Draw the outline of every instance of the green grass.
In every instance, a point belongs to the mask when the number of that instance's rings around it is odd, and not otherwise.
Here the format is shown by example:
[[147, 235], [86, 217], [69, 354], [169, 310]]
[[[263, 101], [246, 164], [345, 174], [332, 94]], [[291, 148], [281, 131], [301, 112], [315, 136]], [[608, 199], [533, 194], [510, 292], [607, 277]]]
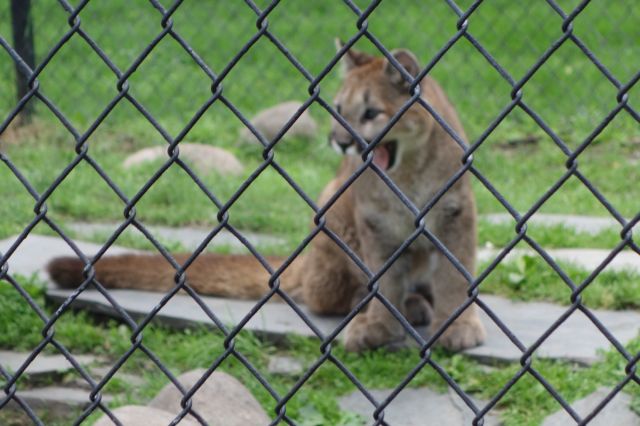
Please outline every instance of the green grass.
[[[570, 41], [558, 50], [525, 87], [525, 99], [570, 148], [575, 148], [613, 107], [616, 90]], [[523, 111], [515, 110], [475, 153], [475, 165], [505, 198], [521, 212], [527, 211], [564, 172], [565, 156]], [[173, 39], [165, 37], [130, 78], [130, 93], [142, 103], [168, 133], [175, 136], [209, 95], [210, 82]], [[521, 3], [504, 0], [483, 3], [472, 17], [470, 30], [517, 81], [560, 33], [561, 20], [546, 3]], [[116, 78], [78, 36], [72, 37], [40, 75], [41, 88], [82, 133], [116, 94]], [[433, 71], [457, 107], [471, 141], [475, 140], [510, 100], [508, 85], [464, 39], [451, 49]], [[623, 111], [580, 157], [580, 171], [627, 217], [640, 211], [635, 183], [638, 179], [637, 156], [640, 126]], [[355, 17], [345, 5], [316, 2], [278, 5], [269, 17], [270, 29], [312, 73], [318, 73], [334, 53], [333, 37], [347, 38], [355, 33]], [[247, 116], [283, 100], [307, 98], [307, 83], [267, 39], [260, 39], [231, 71], [224, 83], [224, 93]], [[220, 70], [255, 32], [255, 15], [245, 4], [228, 2], [224, 7], [211, 3], [182, 4], [173, 17], [175, 28], [214, 70]], [[423, 3], [404, 0], [380, 6], [370, 18], [370, 28], [388, 47], [407, 46], [426, 62], [455, 32], [456, 15], [441, 1]], [[84, 27], [120, 69], [125, 69], [159, 31], [159, 15], [148, 3], [90, 2], [80, 15]], [[130, 198], [153, 173], [153, 167], [127, 173], [118, 166], [124, 155], [138, 148], [164, 143], [161, 136], [127, 100], [120, 102], [88, 141], [91, 153]], [[632, 77], [638, 30], [622, 4], [592, 3], [577, 18], [574, 30], [622, 82]], [[253, 184], [232, 211], [231, 219], [240, 226], [272, 232], [288, 233], [292, 227], [303, 231], [311, 212], [270, 168]], [[38, 119], [54, 129], [42, 132], [7, 148], [7, 153], [39, 191], [45, 189], [73, 156], [73, 139], [41, 104], [37, 106]], [[181, 171], [171, 169], [140, 203], [140, 218], [154, 222], [175, 225], [213, 221], [217, 211]], [[71, 174], [49, 204], [58, 213], [73, 219], [121, 219], [123, 207], [85, 164]], [[276, 157], [313, 198], [331, 175], [339, 159], [325, 148], [330, 116], [315, 104], [310, 111], [320, 123], [318, 139], [294, 148], [278, 146]], [[188, 133], [185, 139], [232, 149], [247, 165], [247, 174], [261, 162], [261, 149], [239, 145], [237, 136], [242, 124], [217, 101]], [[571, 178], [541, 209], [548, 212], [606, 215], [605, 209], [577, 179]], [[67, 29], [65, 12], [57, 5], [34, 5], [37, 54], [41, 58]], [[0, 232], [19, 230], [30, 217], [31, 203], [3, 167], [1, 196], [16, 198], [10, 207], [12, 215], [0, 223]], [[224, 202], [243, 179], [205, 178], [208, 187]], [[504, 210], [479, 182], [474, 182], [480, 213]], [[333, 71], [322, 84], [322, 96], [331, 100], [340, 79]], [[532, 146], [505, 148], [505, 142], [534, 135], [540, 139]], [[3, 78], [0, 93], [12, 93], [12, 78]], [[0, 61], [0, 73], [11, 75], [10, 61]], [[0, 117], [10, 109], [13, 103], [9, 97], [0, 106]], [[9, 35], [8, 19], [0, 20], [0, 35]], [[567, 10], [576, 5], [574, 1], [559, 2]], [[0, 6], [0, 18], [8, 15], [7, 6]], [[358, 46], [372, 51], [372, 46], [363, 40]], [[211, 16], [220, 23], [212, 26]], [[463, 8], [472, 2], [460, 1]]]
[[[303, 425], [360, 425], [365, 423], [351, 414], [341, 411], [337, 404], [337, 397], [355, 391], [355, 387], [331, 362], [325, 362], [287, 404], [287, 414]], [[194, 368], [206, 368], [224, 351], [222, 334], [203, 328], [174, 331], [152, 324], [143, 331], [143, 343], [176, 375]], [[112, 363], [130, 348], [131, 329], [113, 322], [99, 323], [84, 315], [66, 312], [55, 325], [55, 338], [74, 354], [90, 352]], [[533, 366], [566, 400], [573, 401], [585, 396], [600, 386], [611, 387], [624, 377], [625, 360], [614, 351], [604, 353], [602, 361], [586, 368], [567, 363], [534, 358]], [[268, 373], [267, 368], [268, 356], [276, 354], [294, 356], [308, 368], [321, 357], [318, 340], [292, 336], [278, 345], [258, 339], [250, 333], [241, 332], [236, 339], [235, 349], [257, 368], [279, 395], [285, 395], [299, 378]], [[369, 389], [396, 387], [420, 360], [415, 349], [396, 352], [377, 351], [359, 355], [346, 353], [340, 344], [331, 351]], [[431, 356], [464, 390], [477, 398], [489, 400], [521, 369], [518, 364], [501, 364], [491, 369], [466, 356], [450, 354], [438, 349]], [[42, 322], [31, 314], [15, 291], [5, 283], [0, 283], [0, 340], [0, 348], [30, 350], [40, 342]], [[537, 425], [543, 417], [561, 408], [531, 375], [525, 375], [496, 405], [506, 425]], [[153, 362], [139, 350], [122, 366], [122, 371], [144, 378], [145, 386], [134, 388], [116, 374], [104, 391], [117, 397], [112, 406], [147, 402], [168, 381]], [[221, 365], [220, 370], [228, 372], [241, 380], [259, 400], [268, 413], [273, 413], [275, 401], [249, 371], [231, 355]], [[428, 366], [420, 371], [410, 383], [410, 387], [428, 386], [435, 390], [446, 391], [446, 384], [436, 371]], [[43, 291], [37, 283], [22, 279], [36, 303], [44, 304]], [[636, 406], [640, 393], [637, 387], [629, 386], [624, 390], [633, 393]], [[640, 340], [636, 340], [627, 348], [632, 354], [640, 350]], [[19, 333], [14, 331], [8, 318], [21, 320]], [[28, 380], [18, 381], [19, 388], [32, 386]], [[69, 373], [64, 380], [79, 378], [76, 373]], [[46, 352], [56, 352], [50, 345]]]
[[[561, 304], [570, 304], [571, 291], [569, 287], [551, 267], [539, 255], [521, 255], [515, 261], [503, 262], [493, 271], [489, 275], [480, 287], [483, 292], [503, 295], [515, 300], [531, 301], [536, 300], [543, 300]], [[628, 270], [614, 270], [604, 269], [586, 288], [581, 294], [584, 304], [591, 308], [596, 308], [617, 310], [630, 309], [640, 309], [640, 301], [637, 296], [640, 292], [640, 276], [637, 272]], [[565, 262], [557, 262], [565, 274], [578, 286], [583, 283], [592, 272]], [[479, 271], [483, 270], [490, 265], [486, 263], [480, 266]]]
[[[605, 229], [594, 234], [585, 232], [578, 231], [570, 227], [562, 225], [530, 225], [526, 234], [544, 248], [586, 248], [613, 249], [620, 241], [619, 231], [614, 228]], [[505, 246], [517, 237], [515, 230], [515, 226], [508, 224], [494, 224], [481, 219], [479, 224], [478, 231], [479, 245], [482, 247], [495, 247], [500, 248]]]

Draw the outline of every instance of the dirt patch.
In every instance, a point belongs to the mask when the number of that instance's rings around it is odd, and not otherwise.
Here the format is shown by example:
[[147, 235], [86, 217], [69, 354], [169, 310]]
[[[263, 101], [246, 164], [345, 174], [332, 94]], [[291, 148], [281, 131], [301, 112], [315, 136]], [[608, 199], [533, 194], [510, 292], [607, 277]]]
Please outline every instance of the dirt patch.
[[26, 140], [39, 138], [48, 131], [47, 125], [40, 120], [36, 119], [32, 119], [28, 121], [19, 115], [12, 120], [7, 128], [2, 132], [0, 132], [0, 149], [10, 145], [14, 145]]

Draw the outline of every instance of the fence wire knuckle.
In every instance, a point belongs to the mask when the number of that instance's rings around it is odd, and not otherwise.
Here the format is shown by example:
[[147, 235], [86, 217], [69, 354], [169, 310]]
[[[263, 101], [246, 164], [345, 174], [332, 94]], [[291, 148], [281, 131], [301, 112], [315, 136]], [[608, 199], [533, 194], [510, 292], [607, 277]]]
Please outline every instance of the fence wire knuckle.
[[[640, 249], [633, 237], [633, 229], [640, 220], [640, 213], [627, 220], [583, 172], [578, 159], [620, 114], [640, 123], [640, 114], [633, 105], [631, 92], [640, 80], [640, 70], [620, 81], [579, 35], [579, 16], [589, 8], [590, 0], [584, 0], [568, 11], [552, 0], [543, 4], [557, 20], [555, 37], [518, 78], [482, 42], [473, 25], [485, 1], [473, 0], [465, 10], [453, 0], [441, 0], [455, 19], [442, 43], [413, 76], [375, 34], [373, 19], [382, 13], [382, 0], [373, 0], [363, 9], [351, 0], [341, 0], [351, 21], [350, 34], [322, 68], [312, 70], [287, 47], [287, 39], [277, 32], [277, 13], [290, 7], [286, 2], [244, 2], [239, 6], [250, 15], [252, 29], [238, 50], [224, 63], [212, 66], [187, 32], [179, 16], [188, 2], [149, 0], [148, 14], [153, 17], [155, 28], [147, 43], [123, 65], [100, 41], [100, 34], [85, 14], [97, 0], [68, 1], [62, 0], [48, 2], [57, 12], [66, 14], [65, 27], [33, 64], [0, 32], [0, 55], [9, 58], [19, 80], [25, 81], [25, 90], [10, 101], [6, 117], [0, 116], [0, 136], [28, 113], [33, 102], [72, 138], [68, 150], [74, 156], [45, 188], [31, 181], [12, 158], [0, 151], [1, 166], [7, 169], [33, 202], [33, 215], [14, 242], [0, 256], [0, 282], [8, 283], [41, 322], [39, 341], [19, 368], [11, 373], [0, 364], [0, 411], [11, 403], [37, 426], [45, 423], [20, 394], [20, 380], [34, 360], [50, 346], [62, 354], [89, 389], [87, 404], [72, 424], [79, 424], [95, 413], [102, 413], [118, 425], [122, 424], [105, 398], [105, 387], [135, 353], [143, 354], [181, 394], [180, 411], [170, 424], [178, 424], [186, 417], [208, 424], [194, 407], [194, 395], [228, 358], [239, 362], [272, 398], [271, 424], [298, 424], [287, 411], [287, 404], [324, 364], [334, 365], [371, 405], [369, 421], [386, 426], [385, 411], [424, 369], [432, 369], [473, 414], [472, 425], [483, 425], [491, 412], [524, 376], [533, 378], [578, 425], [588, 424], [630, 383], [640, 385], [637, 369], [640, 353], [631, 353], [584, 303], [583, 293], [625, 248], [640, 255]], [[619, 241], [604, 260], [580, 282], [576, 280], [528, 233], [531, 220], [570, 179], [577, 180], [620, 225]], [[597, 406], [584, 415], [578, 413], [535, 364], [540, 347], [576, 312], [585, 315], [624, 360], [624, 375]], [[473, 158], [508, 116], [516, 111], [531, 119], [563, 157], [562, 173], [524, 213], [499, 191]], [[482, 297], [481, 286], [518, 245], [525, 245], [564, 283], [570, 304], [532, 344], [524, 343]], [[612, 103], [577, 145], [572, 145], [533, 107], [527, 95], [537, 74], [566, 45], [578, 50], [615, 92]], [[398, 122], [412, 109], [424, 111], [460, 148], [460, 163], [442, 186], [422, 205], [416, 205], [374, 160], [374, 150]], [[416, 240], [426, 240], [466, 284], [466, 298], [430, 336], [421, 335], [381, 290], [380, 281]], [[476, 274], [463, 263], [429, 225], [426, 218], [436, 205], [465, 175], [474, 178], [515, 221], [510, 239]], [[515, 372], [486, 403], [478, 403], [438, 360], [435, 344], [470, 306], [476, 306], [519, 351]], [[374, 139], [368, 141], [337, 109], [322, 87], [353, 46], [366, 42], [398, 72], [406, 87], [405, 99]], [[277, 152], [286, 134], [315, 106], [344, 129], [360, 149], [361, 162], [322, 204], [315, 201], [283, 166]], [[329, 240], [365, 278], [366, 292], [330, 333], [323, 332], [282, 285], [282, 276], [318, 236]], [[497, 112], [473, 140], [467, 140], [424, 96], [422, 88], [434, 69], [454, 48], [464, 44], [509, 88]], [[383, 305], [414, 345], [419, 360], [383, 401], [375, 397], [338, 354], [338, 335], [372, 302]], [[374, 173], [395, 196], [395, 201], [410, 215], [415, 229], [374, 269], [330, 226], [326, 215], [365, 172]], [[238, 201], [263, 174], [275, 171], [310, 209], [310, 230], [280, 265], [273, 265], [231, 220]], [[221, 231], [233, 235], [269, 276], [265, 294], [234, 324], [226, 324], [189, 284], [189, 269]], [[237, 337], [272, 299], [279, 299], [311, 330], [319, 347], [315, 358], [288, 389], [279, 392], [241, 349]], [[305, 98], [290, 118], [272, 135], [263, 134], [239, 108], [230, 88], [239, 64], [260, 43], [265, 43], [304, 79]], [[225, 200], [190, 166], [180, 148], [186, 137], [214, 107], [219, 107], [243, 125], [259, 144], [258, 164]], [[145, 341], [144, 332], [157, 315], [180, 291], [193, 300], [223, 337], [221, 353], [210, 359], [204, 374], [190, 387], [184, 386]], [[180, 168], [207, 200], [217, 222], [188, 257], [174, 257], [138, 216], [136, 207], [170, 168]], [[100, 281], [95, 266], [128, 228], [137, 230], [173, 270], [173, 284], [149, 312], [133, 318]], [[89, 140], [119, 105], [126, 105], [157, 133], [165, 150], [161, 165], [135, 191], [125, 191], [101, 164]], [[90, 256], [68, 235], [46, 205], [72, 172], [83, 166], [91, 168], [116, 197], [123, 216], [97, 252]], [[84, 292], [96, 289], [128, 331], [129, 345], [98, 381], [83, 367], [56, 335], [56, 324]], [[49, 315], [34, 299], [11, 270], [12, 257], [38, 225], [44, 225], [60, 238], [82, 263], [82, 283]], [[137, 91], [135, 77], [163, 43], [173, 42], [207, 84], [206, 100], [200, 100], [176, 131], [171, 129]], [[69, 45], [77, 41], [92, 53], [113, 79], [108, 101], [82, 129], [48, 91], [43, 74]], [[0, 93], [0, 108], [5, 100]]]

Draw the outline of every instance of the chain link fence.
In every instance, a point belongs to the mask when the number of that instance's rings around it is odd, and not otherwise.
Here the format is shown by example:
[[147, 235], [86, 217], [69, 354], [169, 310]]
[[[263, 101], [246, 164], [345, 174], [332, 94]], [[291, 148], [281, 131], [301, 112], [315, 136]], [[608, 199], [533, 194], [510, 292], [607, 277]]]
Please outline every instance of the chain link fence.
[[[43, 321], [42, 340], [21, 368], [12, 373], [0, 366], [4, 382], [0, 410], [13, 400], [36, 425], [44, 423], [17, 393], [17, 382], [31, 361], [50, 345], [65, 356], [91, 388], [90, 402], [75, 424], [100, 410], [120, 424], [102, 398], [104, 387], [133, 353], [142, 350], [183, 393], [182, 411], [173, 424], [190, 414], [203, 421], [191, 406], [191, 397], [227, 357], [237, 358], [277, 402], [272, 424], [297, 424], [286, 411], [287, 403], [323, 363], [333, 363], [371, 403], [373, 423], [383, 425], [385, 409], [421, 369], [434, 368], [475, 414], [474, 424], [483, 424], [484, 417], [525, 374], [535, 378], [578, 424], [587, 424], [628, 384], [640, 385], [636, 367], [640, 354], [629, 353], [582, 301], [581, 294], [618, 253], [627, 249], [640, 253], [631, 233], [640, 216], [627, 220], [577, 166], [580, 156], [608, 126], [616, 126], [621, 115], [637, 130], [640, 116], [630, 97], [640, 77], [637, 47], [620, 42], [630, 37], [640, 39], [637, 7], [626, 1], [624, 7], [610, 8], [610, 2], [555, 0], [532, 2], [494, 1], [337, 1], [309, 10], [304, 2], [257, 1], [217, 2], [151, 0], [147, 2], [51, 1], [13, 1], [0, 7], [0, 135], [22, 116], [63, 125], [75, 143], [73, 159], [44, 190], [37, 190], [11, 158], [0, 152], [0, 159], [33, 198], [34, 216], [13, 246], [0, 257], [0, 277], [18, 292]], [[371, 148], [366, 149], [359, 171], [345, 182], [327, 205], [316, 205], [275, 156], [280, 139], [302, 111], [313, 107], [343, 122], [329, 98], [340, 82], [332, 71], [339, 59], [332, 42], [337, 36], [353, 45], [390, 58], [389, 47], [409, 47], [427, 64], [411, 83], [411, 96], [398, 115], [416, 103], [426, 109], [464, 149], [459, 169], [437, 196], [425, 205], [414, 205], [371, 159]], [[186, 269], [223, 228], [236, 236], [270, 273], [270, 290], [235, 327], [225, 326], [203, 302], [198, 304], [226, 337], [223, 352], [193, 389], [185, 389], [146, 345], [141, 334], [157, 312], [181, 289], [197, 301], [200, 297], [188, 286]], [[583, 282], [574, 282], [527, 232], [527, 222], [570, 178], [579, 180], [622, 227], [619, 242], [608, 258]], [[625, 360], [624, 377], [591, 413], [582, 418], [531, 362], [537, 349], [576, 310], [587, 316]], [[524, 345], [483, 301], [479, 291], [485, 279], [515, 246], [523, 241], [539, 254], [571, 290], [570, 307], [532, 346]], [[428, 238], [468, 280], [468, 298], [431, 338], [420, 336], [378, 289], [377, 280], [402, 254], [404, 249], [418, 238]], [[516, 234], [490, 265], [474, 277], [426, 226], [423, 219], [440, 197], [465, 174], [472, 174], [517, 223]], [[279, 285], [279, 276], [319, 232], [329, 236], [367, 275], [369, 293], [330, 335], [322, 334]], [[415, 218], [416, 230], [377, 272], [369, 269], [353, 250], [326, 226], [326, 211], [366, 168], [375, 170]], [[463, 311], [472, 304], [486, 312], [522, 354], [519, 371], [488, 403], [479, 406], [432, 356], [432, 344]], [[419, 347], [421, 360], [385, 401], [377, 400], [332, 350], [336, 337], [368, 302], [375, 298], [386, 305]], [[230, 221], [230, 209], [263, 171], [273, 168], [314, 212], [314, 227], [279, 269], [275, 269]], [[565, 157], [566, 172], [523, 214], [474, 165], [473, 156], [505, 119], [513, 115], [520, 117], [507, 132], [517, 138], [540, 134], [550, 138]], [[234, 340], [245, 324], [275, 295], [283, 299], [318, 336], [321, 356], [286, 393], [277, 392], [235, 345]], [[263, 144], [262, 163], [227, 201], [220, 199], [180, 157], [179, 144], [212, 107], [250, 129]], [[150, 314], [138, 322], [130, 317], [95, 278], [94, 265], [126, 227], [137, 227], [176, 270], [176, 285]], [[184, 264], [179, 264], [136, 216], [136, 205], [171, 166], [183, 169], [211, 203], [219, 222]], [[124, 204], [124, 221], [95, 257], [88, 257], [48, 214], [47, 201], [69, 174], [82, 165], [92, 168]], [[101, 381], [95, 381], [55, 336], [55, 325], [77, 296], [91, 286], [105, 296], [131, 331], [131, 346]], [[44, 224], [65, 240], [86, 265], [84, 282], [69, 299], [48, 316], [11, 273], [11, 255], [38, 224]], [[152, 125], [156, 137], [165, 141], [169, 158], [133, 197], [128, 197], [109, 173], [93, 158], [89, 138], [101, 126], [135, 126], [134, 121]], [[427, 73], [438, 79], [458, 108], [470, 136], [468, 145], [433, 109], [416, 88]], [[291, 98], [304, 99], [302, 108], [272, 140], [265, 140], [247, 119], [258, 110]], [[604, 19], [615, 21], [616, 34], [598, 24]], [[549, 104], [545, 92], [563, 93]], [[31, 8], [21, 19], [14, 16], [19, 8]], [[406, 14], [409, 4], [421, 13]], [[15, 25], [24, 26], [17, 39]], [[120, 112], [121, 103], [134, 108]]]

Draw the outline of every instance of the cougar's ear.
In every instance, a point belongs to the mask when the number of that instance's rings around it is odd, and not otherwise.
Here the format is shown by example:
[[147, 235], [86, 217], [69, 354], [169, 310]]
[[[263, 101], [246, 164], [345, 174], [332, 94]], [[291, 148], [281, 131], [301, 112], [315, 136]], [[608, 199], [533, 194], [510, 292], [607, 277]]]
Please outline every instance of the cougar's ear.
[[[375, 57], [365, 52], [358, 51], [352, 48], [351, 48], [342, 56], [341, 61], [341, 66], [343, 74], [344, 74], [354, 68], [365, 64], [373, 61]], [[335, 40], [336, 51], [338, 52], [344, 47], [345, 43], [337, 37]]]
[[[416, 57], [411, 51], [404, 49], [397, 49], [390, 52], [396, 60], [411, 76], [415, 77], [420, 71], [420, 66]], [[403, 77], [399, 70], [386, 59], [385, 68], [385, 73], [394, 84], [401, 86], [407, 86], [410, 84]]]

